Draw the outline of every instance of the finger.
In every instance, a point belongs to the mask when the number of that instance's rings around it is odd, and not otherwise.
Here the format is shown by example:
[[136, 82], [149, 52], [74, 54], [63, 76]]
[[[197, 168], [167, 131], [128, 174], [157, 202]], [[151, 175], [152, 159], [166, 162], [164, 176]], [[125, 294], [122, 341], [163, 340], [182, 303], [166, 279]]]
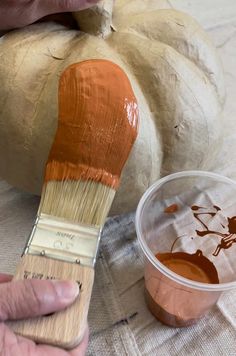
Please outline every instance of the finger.
[[86, 354], [87, 346], [88, 348], [89, 334], [89, 328], [87, 327], [85, 334], [82, 341], [77, 348], [76, 348], [70, 352], [70, 355], [73, 356], [81, 356]]
[[64, 308], [72, 303], [79, 294], [79, 287], [77, 283], [70, 281], [59, 281], [37, 280], [30, 279], [28, 280], [11, 282], [0, 284], [0, 321], [11, 320], [33, 317], [47, 314], [64, 309]]
[[69, 356], [69, 353], [61, 349], [49, 346], [41, 347], [35, 344], [35, 342], [24, 337], [16, 335], [3, 323], [0, 323], [0, 355], [17, 356], [31, 356], [29, 355], [36, 356]]
[[0, 273], [0, 283], [10, 282], [12, 280], [13, 276], [8, 274], [4, 274]]
[[67, 27], [72, 28], [78, 28], [76, 20], [75, 20], [71, 14], [72, 13], [58, 13], [56, 14], [48, 15], [40, 19], [39, 22], [46, 22], [53, 21], [61, 24]]
[[82, 341], [79, 345], [79, 346], [72, 350], [67, 352], [62, 350], [55, 347], [44, 345], [37, 345], [35, 351], [34, 355], [37, 356], [49, 356], [47, 355], [54, 356], [85, 356], [86, 352], [88, 346], [89, 332], [88, 328], [87, 328], [84, 336]]
[[44, 16], [47, 15], [64, 12], [70, 12], [79, 11], [90, 7], [96, 4], [99, 0], [47, 0], [39, 2], [39, 9], [43, 14]]

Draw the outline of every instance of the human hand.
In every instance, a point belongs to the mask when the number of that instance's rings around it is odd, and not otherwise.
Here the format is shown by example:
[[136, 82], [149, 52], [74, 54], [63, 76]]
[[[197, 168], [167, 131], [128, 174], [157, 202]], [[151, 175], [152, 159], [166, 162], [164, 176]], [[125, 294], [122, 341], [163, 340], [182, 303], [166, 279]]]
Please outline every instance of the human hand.
[[45, 16], [58, 13], [78, 11], [92, 6], [98, 2], [98, 0], [30, 0], [0, 0], [0, 30], [8, 30], [25, 26], [32, 23]]
[[16, 356], [84, 356], [87, 348], [88, 340], [88, 329], [80, 345], [76, 348], [70, 351], [66, 351], [52, 346], [36, 344], [32, 341], [23, 337], [16, 335], [3, 323], [8, 320], [13, 320], [49, 314], [63, 309], [72, 303], [78, 295], [79, 291], [79, 287], [76, 283], [67, 281], [31, 280], [17, 281], [11, 282], [11, 276], [0, 274], [0, 355]]

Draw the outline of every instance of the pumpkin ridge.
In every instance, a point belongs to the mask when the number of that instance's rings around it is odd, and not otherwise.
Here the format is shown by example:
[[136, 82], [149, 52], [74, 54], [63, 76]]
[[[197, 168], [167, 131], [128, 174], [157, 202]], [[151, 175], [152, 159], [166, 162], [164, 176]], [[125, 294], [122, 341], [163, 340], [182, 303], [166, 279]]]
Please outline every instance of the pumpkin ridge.
[[[38, 97], [37, 95], [36, 103], [33, 114], [32, 114], [30, 122], [31, 122], [31, 127], [33, 127], [37, 118], [38, 112], [38, 108], [40, 107], [42, 98], [45, 94], [45, 90], [49, 89], [48, 88], [48, 85], [50, 81], [55, 75], [56, 71], [57, 72], [58, 68], [54, 68], [54, 61], [51, 61], [51, 59], [57, 60], [50, 51], [50, 47], [47, 47], [49, 54], [43, 53], [45, 56], [49, 56], [50, 58], [48, 62], [48, 70], [46, 74], [48, 74], [44, 77], [44, 81], [42, 86], [40, 89]], [[62, 63], [66, 57], [67, 58], [72, 49], [74, 44], [73, 41], [78, 41], [78, 35], [76, 30], [74, 37], [72, 37], [70, 42], [68, 42], [68, 44], [65, 55], [63, 59], [61, 59]], [[32, 134], [32, 129], [31, 131], [31, 135], [29, 138], [28, 143], [28, 147], [32, 147], [33, 141], [35, 138]], [[55, 28], [52, 32], [52, 33], [59, 34], [63, 30], [59, 30]], [[48, 37], [48, 36], [47, 32], [42, 38], [42, 40]], [[22, 66], [23, 64], [23, 60], [21, 64]], [[62, 71], [63, 71], [63, 67], [61, 70]], [[62, 68], [63, 66], [63, 62], [62, 64]], [[31, 42], [30, 47], [32, 44]]]
[[[45, 94], [45, 90], [47, 90], [48, 84], [51, 79], [55, 74], [56, 70], [56, 67], [53, 71], [54, 65], [53, 61], [50, 61], [51, 58], [55, 59], [51, 55], [49, 61], [48, 65], [48, 69], [44, 78], [43, 84], [38, 93], [35, 106], [34, 108], [34, 112], [32, 114], [30, 122], [31, 123], [31, 127], [30, 134], [28, 137], [28, 145], [26, 145], [30, 148], [34, 144], [35, 138], [33, 134], [32, 135], [33, 130], [31, 129], [35, 126], [35, 121], [37, 121], [38, 112], [38, 108], [40, 107], [42, 98]], [[71, 48], [71, 42], [68, 47], [68, 53]], [[45, 36], [41, 39], [47, 38], [47, 34], [45, 34]], [[32, 45], [32, 43], [30, 43], [29, 50]], [[23, 59], [21, 65], [23, 65], [24, 60]], [[46, 54], [43, 55], [47, 56]]]
[[[202, 113], [202, 118], [203, 116], [206, 126], [207, 138], [208, 142], [207, 144], [208, 148], [210, 146], [209, 129], [208, 124], [205, 113], [204, 112], [196, 96], [193, 92], [191, 88], [187, 83], [184, 78], [180, 75], [181, 79], [185, 85], [191, 93], [193, 97], [197, 103]], [[165, 59], [164, 59], [169, 66], [170, 66], [175, 73], [178, 74], [174, 67], [170, 64], [166, 58]], [[203, 153], [202, 158], [197, 165], [198, 166], [200, 166], [202, 163], [204, 159], [204, 155]]]
[[[135, 14], [129, 22], [126, 28], [122, 28], [122, 21], [117, 30], [122, 33], [132, 33], [137, 35], [140, 33], [144, 34], [145, 38], [167, 44], [185, 57], [192, 61], [194, 64], [206, 74], [210, 82], [214, 87], [221, 102], [223, 104], [225, 100], [225, 93], [224, 89], [222, 71], [219, 70], [220, 63], [217, 59], [215, 47], [213, 47], [207, 34], [202, 29], [196, 20], [183, 12], [172, 9], [159, 9], [146, 14], [148, 14], [143, 22], [143, 14]], [[180, 24], [176, 20], [183, 22], [184, 31], [177, 31], [178, 27], [174, 26]], [[168, 26], [168, 30], [164, 35], [162, 28], [166, 23]], [[166, 16], [167, 14], [169, 22], [163, 21], [162, 17]], [[206, 58], [211, 61], [206, 65]], [[212, 74], [212, 64], [214, 64], [213, 75]], [[217, 85], [219, 78], [221, 83]], [[201, 49], [200, 54], [199, 58], [199, 48]], [[160, 14], [164, 14], [164, 16], [160, 16]], [[134, 29], [134, 32], [129, 31]], [[178, 36], [175, 38], [177, 32]], [[201, 46], [198, 45], [200, 41]], [[161, 39], [157, 38], [158, 35]]]
[[151, 40], [156, 42], [162, 45], [163, 44], [171, 48], [177, 53], [181, 56], [186, 60], [188, 60], [201, 71], [204, 73], [205, 77], [208, 81], [209, 85], [212, 85], [215, 90], [216, 94], [222, 102], [222, 104], [224, 103], [225, 99], [225, 97], [221, 99], [216, 86], [213, 81], [211, 81], [212, 76], [207, 72], [207, 68], [204, 64], [203, 62], [197, 62], [199, 61], [192, 59], [194, 58], [187, 57], [182, 53], [178, 50], [170, 45], [168, 42], [155, 40], [145, 36], [135, 30], [131, 32], [127, 31], [128, 32], [122, 31], [118, 31], [121, 33], [127, 34], [131, 34], [136, 36], [142, 39], [147, 40]]
[[[24, 61], [28, 54], [32, 45], [34, 44], [30, 43], [29, 47], [27, 49], [24, 54], [20, 64], [19, 65], [14, 74], [12, 77], [12, 82], [14, 82], [16, 78], [16, 77], [21, 69], [22, 64], [23, 66]], [[8, 99], [9, 99], [10, 93], [10, 89], [9, 89], [6, 94], [5, 99], [4, 97], [2, 104], [1, 102], [1, 107], [0, 114], [2, 114], [5, 108], [5, 105]], [[1, 70], [1, 66], [0, 64], [0, 68]], [[9, 86], [10, 88], [10, 85]]]
[[[159, 44], [167, 49], [167, 51], [175, 53], [181, 61], [186, 63], [189, 69], [194, 75], [197, 74], [198, 79], [203, 78], [208, 82], [208, 79], [202, 71], [197, 67], [189, 60], [182, 55], [177, 52], [171, 47], [160, 42], [155, 41], [154, 43], [150, 40], [145, 39], [144, 43], [141, 43], [139, 38], [139, 46], [136, 45], [134, 37], [137, 36], [129, 34], [129, 41], [126, 37], [126, 42], [128, 41], [130, 51], [128, 55], [129, 61], [128, 63], [138, 82], [140, 87], [143, 88], [143, 93], [149, 105], [150, 106], [154, 100], [154, 93], [150, 92], [150, 85], [145, 88], [144, 83], [144, 79], [135, 73], [135, 67], [134, 62], [132, 58], [137, 58], [142, 56], [142, 61], [141, 59], [143, 71], [146, 73], [150, 73], [150, 70], [148, 71], [144, 68], [152, 66], [148, 61], [149, 56], [147, 57], [143, 54], [148, 53], [155, 54], [156, 58], [160, 57], [160, 53]], [[195, 160], [195, 167], [197, 167], [204, 162], [205, 158], [206, 151], [211, 147], [210, 142], [209, 132], [209, 128], [205, 113], [202, 108], [199, 102], [189, 86], [185, 81], [185, 85], [188, 89], [191, 94], [191, 96], [195, 101], [202, 114], [201, 116], [205, 123], [205, 127], [207, 135], [207, 140], [206, 147], [201, 151], [201, 155], [198, 161]], [[155, 121], [158, 125], [159, 129], [161, 129], [163, 137], [168, 137], [169, 135], [166, 136], [163, 132], [163, 127], [165, 127], [166, 123], [162, 124], [160, 120], [160, 110], [155, 116]], [[116, 39], [119, 43], [124, 41], [125, 34], [117, 32], [114, 37], [109, 39], [109, 41], [113, 41]], [[119, 54], [122, 58], [127, 64], [127, 52], [122, 52], [116, 43], [112, 43], [117, 47], [115, 47]], [[213, 98], [214, 102], [217, 102], [217, 96], [214, 89], [212, 85], [210, 85], [208, 91], [209, 95]], [[161, 54], [162, 60], [165, 60], [175, 74], [177, 73], [183, 83], [183, 77], [175, 69]], [[171, 152], [168, 148], [167, 142], [163, 142], [164, 146], [164, 162], [168, 151]], [[171, 146], [172, 155], [173, 154], [177, 155], [175, 148]], [[189, 145], [193, 149], [195, 149], [192, 144], [190, 139], [188, 139]], [[150, 77], [148, 81], [146, 77], [146, 82], [152, 82], [153, 78]], [[138, 50], [142, 47], [142, 53]], [[138, 63], [137, 61], [136, 67], [138, 67]], [[190, 132], [194, 132], [194, 130], [190, 130]], [[178, 154], [181, 154], [180, 150]], [[148, 44], [151, 43], [151, 46]], [[188, 122], [191, 124], [191, 121]]]

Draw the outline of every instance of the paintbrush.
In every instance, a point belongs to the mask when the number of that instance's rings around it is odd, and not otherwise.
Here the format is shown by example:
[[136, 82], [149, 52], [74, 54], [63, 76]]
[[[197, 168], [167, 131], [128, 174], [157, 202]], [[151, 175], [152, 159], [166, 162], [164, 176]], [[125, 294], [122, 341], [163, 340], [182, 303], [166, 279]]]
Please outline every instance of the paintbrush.
[[14, 322], [10, 322], [10, 327], [17, 333], [41, 343], [45, 343], [67, 348], [72, 348], [80, 342], [86, 329], [87, 316], [94, 278], [94, 267], [102, 228], [109, 211], [119, 183], [122, 169], [129, 155], [137, 134], [138, 114], [137, 103], [127, 76], [119, 66], [107, 60], [88, 60], [68, 67], [61, 75], [59, 83], [59, 116], [58, 127], [46, 166], [46, 171], [41, 200], [36, 221], [22, 258], [16, 272], [15, 279], [31, 278], [48, 279], [65, 279], [78, 281], [81, 287], [81, 293], [75, 302], [67, 309], [49, 316]]

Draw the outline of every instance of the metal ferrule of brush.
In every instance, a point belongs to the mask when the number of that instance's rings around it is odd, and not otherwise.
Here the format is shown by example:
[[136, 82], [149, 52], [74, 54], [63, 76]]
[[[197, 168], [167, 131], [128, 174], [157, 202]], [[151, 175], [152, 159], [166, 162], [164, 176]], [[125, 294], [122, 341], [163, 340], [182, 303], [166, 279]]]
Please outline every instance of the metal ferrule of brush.
[[62, 219], [44, 214], [40, 214], [36, 219], [35, 223], [25, 249], [24, 254], [40, 255], [46, 257], [73, 263], [76, 263], [87, 266], [94, 267], [101, 235], [101, 228], [99, 227], [80, 224], [66, 221]]

